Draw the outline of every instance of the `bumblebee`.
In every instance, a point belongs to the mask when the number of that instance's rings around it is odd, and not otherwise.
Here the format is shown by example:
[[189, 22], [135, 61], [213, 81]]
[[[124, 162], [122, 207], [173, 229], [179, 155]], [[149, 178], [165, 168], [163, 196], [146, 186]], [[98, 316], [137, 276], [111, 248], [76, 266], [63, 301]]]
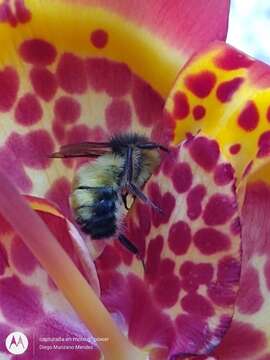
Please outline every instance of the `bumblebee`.
[[75, 220], [83, 232], [90, 235], [92, 240], [116, 238], [131, 252], [139, 257], [138, 249], [123, 233], [123, 218], [129, 208], [128, 203], [128, 194], [146, 203], [157, 211], [161, 212], [161, 209], [156, 205], [142, 192], [142, 188], [156, 168], [161, 163], [160, 150], [165, 151], [169, 151], [163, 145], [152, 142], [146, 137], [135, 133], [129, 134], [122, 134], [114, 136], [107, 142], [85, 142], [77, 144], [71, 144], [62, 146], [59, 152], [54, 153], [49, 157], [56, 158], [87, 157], [96, 159], [95, 161], [81, 167], [75, 175], [72, 186], [72, 191], [70, 197], [71, 206], [73, 211]]

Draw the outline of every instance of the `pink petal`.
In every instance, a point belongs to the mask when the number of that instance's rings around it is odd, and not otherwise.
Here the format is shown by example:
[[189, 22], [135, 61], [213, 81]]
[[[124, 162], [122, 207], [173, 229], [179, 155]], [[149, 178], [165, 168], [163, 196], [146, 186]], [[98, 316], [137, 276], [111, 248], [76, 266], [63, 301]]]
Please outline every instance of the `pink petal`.
[[202, 0], [189, 0], [188, 2], [184, 0], [150, 0], [146, 2], [142, 0], [133, 2], [127, 2], [125, 1], [119, 2], [112, 0], [77, 0], [78, 3], [87, 5], [94, 4], [106, 8], [123, 16], [127, 19], [133, 21], [139, 26], [143, 27], [153, 32], [174, 47], [179, 50], [187, 57], [208, 43], [214, 40], [225, 40], [227, 31], [229, 8], [230, 4], [228, 0], [208, 0], [207, 2]]
[[248, 183], [245, 199], [242, 211], [242, 247], [243, 254], [240, 287], [234, 315], [231, 327], [218, 348], [216, 349], [215, 354], [220, 360], [242, 360], [246, 359], [255, 360], [268, 360], [270, 351], [269, 342], [269, 325], [268, 314], [270, 310], [270, 246], [269, 238], [270, 228], [269, 224], [270, 204], [270, 185], [262, 181]]
[[199, 135], [186, 141], [176, 148], [171, 148], [171, 153], [164, 160], [159, 170], [147, 184], [144, 191], [165, 213], [161, 215], [138, 201], [129, 215], [127, 236], [138, 248], [146, 266], [146, 274], [140, 261], [132, 256], [116, 242], [108, 245], [96, 262], [101, 285], [102, 299], [112, 313], [120, 313], [124, 318], [130, 340], [138, 346], [159, 349], [155, 354], [167, 352], [168, 356], [208, 353], [221, 341], [231, 322], [237, 293], [240, 269], [240, 236], [237, 225], [238, 215], [234, 184], [233, 168], [230, 176], [220, 179], [219, 173], [222, 166], [228, 167], [219, 151], [219, 147], [215, 141]]

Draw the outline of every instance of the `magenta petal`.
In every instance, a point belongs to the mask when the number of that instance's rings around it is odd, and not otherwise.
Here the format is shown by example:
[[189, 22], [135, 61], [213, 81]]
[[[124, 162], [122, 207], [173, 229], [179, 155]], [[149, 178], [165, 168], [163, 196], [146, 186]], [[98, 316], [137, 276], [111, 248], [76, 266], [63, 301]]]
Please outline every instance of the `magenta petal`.
[[[219, 181], [218, 171], [223, 166], [230, 166], [223, 159], [217, 143], [201, 134], [184, 142], [178, 147], [171, 149], [171, 153], [164, 159], [160, 168], [147, 184], [143, 192], [165, 212], [161, 215], [138, 201], [129, 213], [127, 237], [139, 248], [140, 256], [144, 259], [146, 270], [145, 274], [141, 262], [121, 247], [117, 242], [108, 245], [96, 262], [101, 286], [102, 299], [111, 312], [120, 314], [124, 319], [123, 329], [128, 332], [129, 338], [136, 346], [153, 348], [153, 357], [167, 352], [167, 356], [180, 356], [207, 354], [217, 346], [230, 326], [237, 294], [240, 271], [240, 236], [234, 225], [238, 219], [238, 214], [233, 175], [224, 181]], [[189, 200], [195, 198], [195, 207]]]
[[269, 313], [270, 305], [270, 284], [269, 280], [270, 276], [270, 244], [269, 239], [270, 227], [269, 223], [270, 205], [270, 189], [269, 184], [259, 181], [248, 184], [246, 191], [245, 199], [242, 210], [242, 237], [243, 257], [241, 275], [240, 287], [234, 315], [231, 327], [218, 348], [216, 349], [215, 354], [220, 360], [241, 360], [246, 359], [265, 360], [269, 359], [269, 323], [267, 314]]
[[208, 0], [207, 2], [203, 0], [191, 0], [187, 1], [183, 0], [154, 0], [130, 2], [123, 1], [119, 2], [112, 0], [86, 0], [87, 4], [98, 3], [100, 7], [108, 8], [113, 11], [119, 13], [129, 20], [134, 21], [137, 25], [142, 26], [156, 34], [177, 49], [178, 49], [187, 56], [214, 40], [225, 40], [227, 32], [227, 28], [229, 9], [230, 4], [229, 0]]

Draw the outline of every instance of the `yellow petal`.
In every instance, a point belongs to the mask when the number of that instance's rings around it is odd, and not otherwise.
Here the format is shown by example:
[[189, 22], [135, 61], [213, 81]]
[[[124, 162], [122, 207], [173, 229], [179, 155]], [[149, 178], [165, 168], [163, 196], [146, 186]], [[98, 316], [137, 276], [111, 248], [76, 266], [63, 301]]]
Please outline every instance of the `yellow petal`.
[[269, 79], [270, 69], [267, 65], [258, 62], [224, 43], [215, 43], [201, 53], [195, 56], [179, 74], [177, 80], [166, 104], [166, 109], [177, 122], [174, 140], [176, 143], [182, 140], [188, 132], [196, 133], [201, 130], [213, 137], [218, 141], [225, 156], [234, 167], [238, 178], [264, 164], [269, 152], [269, 139], [270, 135], [269, 128], [269, 107], [270, 85]]

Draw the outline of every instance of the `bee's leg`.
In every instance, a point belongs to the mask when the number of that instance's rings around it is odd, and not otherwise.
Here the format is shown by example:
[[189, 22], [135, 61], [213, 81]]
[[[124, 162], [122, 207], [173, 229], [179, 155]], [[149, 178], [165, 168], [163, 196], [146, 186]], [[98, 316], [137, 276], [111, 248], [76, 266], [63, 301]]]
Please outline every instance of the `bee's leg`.
[[160, 213], [163, 213], [162, 209], [149, 199], [135, 184], [131, 183], [128, 184], [128, 189], [131, 193], [142, 201], [144, 202]]
[[[127, 149], [125, 166], [124, 169], [126, 176], [126, 185], [123, 187], [125, 188], [133, 195], [149, 205], [162, 214], [162, 210], [149, 199], [147, 197], [136, 185], [132, 183], [133, 171], [133, 161], [132, 163], [133, 149], [129, 146]], [[155, 146], [159, 146], [156, 143]]]
[[126, 165], [125, 163], [126, 168], [125, 168], [127, 184], [128, 182], [129, 184], [132, 180], [133, 174], [133, 163], [132, 159], [133, 155], [133, 149], [130, 147], [127, 148], [127, 152]]
[[132, 253], [137, 256], [140, 261], [141, 261], [145, 272], [146, 272], [146, 269], [145, 264], [143, 258], [139, 255], [139, 251], [137, 247], [129, 240], [127, 239], [125, 235], [121, 234], [119, 234], [118, 239], [123, 246]]
[[104, 192], [102, 191], [109, 189], [107, 188], [111, 189], [110, 188], [105, 186], [101, 187], [97, 187], [85, 186], [81, 185], [83, 186], [79, 186], [75, 189], [78, 190], [76, 189], [82, 190], [97, 191]]
[[154, 143], [144, 143], [140, 144], [137, 144], [136, 147], [142, 149], [150, 149], [148, 150], [155, 149], [159, 149], [164, 151], [169, 152], [169, 149], [164, 146], [160, 144]]

